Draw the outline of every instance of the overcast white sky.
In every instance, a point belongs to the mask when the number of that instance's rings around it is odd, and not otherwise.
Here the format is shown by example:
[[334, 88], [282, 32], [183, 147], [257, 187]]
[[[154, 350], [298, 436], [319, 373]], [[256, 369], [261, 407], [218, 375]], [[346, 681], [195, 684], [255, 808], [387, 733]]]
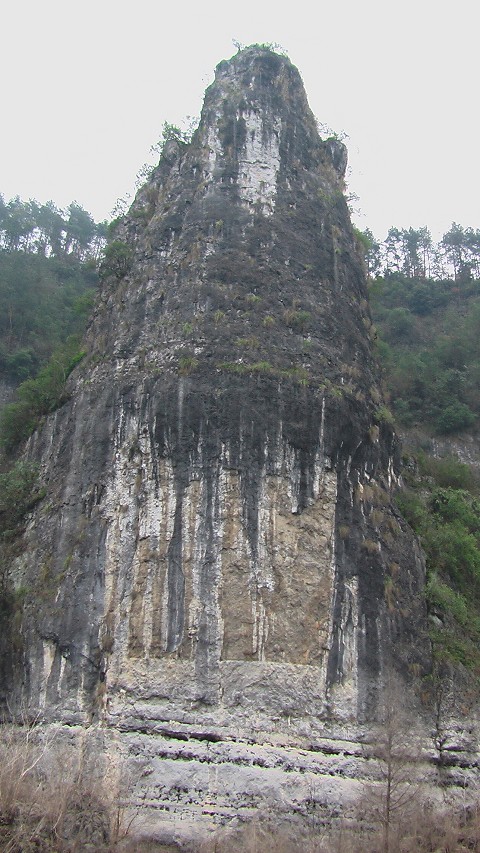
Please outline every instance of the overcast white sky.
[[350, 189], [359, 195], [357, 223], [383, 238], [391, 225], [402, 227], [427, 225], [437, 239], [454, 222], [480, 229], [480, 187], [478, 64], [480, 7], [476, 0], [459, 0], [447, 4], [430, 0], [345, 0], [341, 2], [302, 0], [281, 5], [279, 0], [240, 0], [236, 3], [136, 0], [127, 5], [119, 0], [7, 0], [2, 12], [0, 55], [2, 130], [0, 136], [0, 190], [7, 200], [18, 193], [22, 199], [53, 200], [63, 208], [75, 199], [98, 220], [108, 218], [117, 198], [133, 191], [136, 172], [148, 158], [150, 146], [159, 138], [164, 120], [179, 125], [187, 115], [199, 116], [205, 87], [212, 81], [216, 64], [235, 53], [233, 39], [246, 45], [256, 42], [280, 43], [301, 73], [312, 110], [320, 121], [349, 135]]

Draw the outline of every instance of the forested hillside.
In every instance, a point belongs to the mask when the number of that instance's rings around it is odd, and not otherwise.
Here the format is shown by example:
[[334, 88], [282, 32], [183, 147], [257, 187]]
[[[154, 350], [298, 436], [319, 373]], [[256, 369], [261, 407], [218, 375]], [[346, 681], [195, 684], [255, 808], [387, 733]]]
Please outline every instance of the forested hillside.
[[23, 202], [17, 197], [6, 203], [0, 194], [0, 378], [16, 384], [27, 378], [35, 376], [57, 347], [65, 343], [69, 336], [82, 333], [86, 316], [91, 308], [93, 292], [97, 283], [96, 265], [106, 237], [106, 223], [95, 224], [89, 213], [73, 202], [66, 211], [61, 211], [51, 201], [41, 205], [35, 201]]
[[404, 490], [396, 497], [399, 508], [420, 537], [427, 559], [427, 589], [431, 637], [438, 666], [458, 662], [477, 679], [480, 675], [480, 486], [479, 471], [452, 457], [435, 458], [432, 454], [433, 444], [443, 437], [455, 438], [457, 443], [476, 434], [480, 412], [480, 284], [479, 277], [480, 233], [454, 224], [438, 244], [433, 244], [427, 229], [390, 230], [386, 241], [380, 245], [368, 232], [363, 238], [369, 270], [371, 307], [376, 330], [377, 352], [383, 375], [384, 389], [399, 431], [404, 435]]
[[98, 282], [97, 265], [106, 240], [106, 223], [96, 224], [88, 212], [73, 201], [66, 212], [59, 210], [53, 203], [39, 204], [35, 201], [23, 202], [18, 197], [6, 203], [0, 195], [0, 378], [7, 399], [16, 387], [16, 400], [4, 408], [2, 415], [1, 442], [8, 454], [34, 429], [40, 417], [55, 408], [61, 400], [66, 377], [81, 356], [81, 341]]

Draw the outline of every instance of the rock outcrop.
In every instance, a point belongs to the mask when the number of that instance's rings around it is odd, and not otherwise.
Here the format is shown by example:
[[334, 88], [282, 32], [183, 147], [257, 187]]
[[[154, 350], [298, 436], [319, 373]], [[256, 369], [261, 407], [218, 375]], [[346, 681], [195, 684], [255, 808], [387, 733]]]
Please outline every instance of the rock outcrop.
[[[286, 58], [254, 46], [219, 64], [192, 141], [168, 139], [157, 167], [120, 223], [87, 338], [87, 356], [70, 378], [70, 400], [30, 439], [27, 454], [40, 465], [48, 493], [32, 515], [25, 535], [26, 549], [16, 565], [16, 582], [26, 590], [21, 649], [14, 654], [8, 703], [74, 725], [100, 724], [128, 738], [133, 752], [152, 764], [149, 799], [159, 795], [161, 773], [185, 790], [194, 790], [196, 769], [232, 767], [232, 752], [246, 754], [248, 742], [271, 743], [267, 768], [288, 765], [286, 747], [313, 746], [331, 724], [349, 740], [352, 728], [373, 719], [387, 668], [406, 681], [428, 668], [423, 562], [413, 536], [391, 502], [398, 475], [398, 448], [378, 384], [364, 271], [344, 195], [345, 147], [335, 139], [321, 140], [297, 70]], [[233, 795], [231, 769], [221, 796]], [[258, 784], [243, 770], [242, 788]], [[270, 784], [282, 789], [274, 772]]]

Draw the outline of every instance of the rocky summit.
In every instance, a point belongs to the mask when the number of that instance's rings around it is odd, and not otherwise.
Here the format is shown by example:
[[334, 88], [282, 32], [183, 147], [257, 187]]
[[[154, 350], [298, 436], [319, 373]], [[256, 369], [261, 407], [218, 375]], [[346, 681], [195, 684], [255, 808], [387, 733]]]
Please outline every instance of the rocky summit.
[[321, 139], [298, 72], [288, 59], [262, 47], [250, 47], [221, 63], [206, 94], [199, 125], [189, 142], [169, 132], [159, 161], [128, 213], [119, 220], [103, 266], [102, 286], [87, 334], [86, 355], [69, 379], [69, 400], [30, 438], [26, 455], [40, 467], [46, 493], [31, 514], [15, 569], [16, 585], [26, 590], [21, 628], [11, 647], [7, 694], [9, 706], [69, 726], [104, 756], [119, 756], [138, 771], [128, 796], [142, 804], [145, 823], [154, 828], [182, 818], [185, 828], [250, 813], [273, 801], [289, 810], [307, 801], [312, 781], [323, 779], [324, 803], [348, 800], [361, 757], [357, 733], [375, 719], [387, 671], [404, 685], [429, 667], [422, 557], [412, 533], [391, 502], [399, 471], [398, 446], [379, 385], [363, 264], [344, 194], [346, 147], [336, 138]]

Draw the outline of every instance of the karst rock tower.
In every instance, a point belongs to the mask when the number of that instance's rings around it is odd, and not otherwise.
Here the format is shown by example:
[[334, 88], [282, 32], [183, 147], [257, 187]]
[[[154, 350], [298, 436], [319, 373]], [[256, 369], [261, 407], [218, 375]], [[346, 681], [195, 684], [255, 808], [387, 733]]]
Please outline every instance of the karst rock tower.
[[8, 703], [59, 721], [120, 733], [146, 760], [157, 761], [151, 779], [177, 774], [193, 803], [202, 778], [209, 761], [217, 767], [215, 802], [234, 802], [237, 776], [232, 769], [246, 743], [270, 744], [281, 764], [282, 749], [314, 743], [330, 725], [355, 727], [373, 718], [385, 668], [392, 667], [403, 680], [426, 664], [423, 563], [411, 533], [391, 503], [398, 474], [398, 450], [379, 387], [364, 269], [344, 195], [345, 147], [336, 138], [320, 139], [298, 72], [289, 60], [264, 48], [251, 46], [219, 65], [206, 95], [199, 126], [188, 144], [170, 134], [155, 170], [118, 226], [104, 265], [102, 286], [87, 334], [85, 358], [70, 377], [70, 398], [30, 440], [26, 454], [40, 466], [47, 494], [31, 515], [15, 580], [26, 589], [21, 650], [13, 651]]

